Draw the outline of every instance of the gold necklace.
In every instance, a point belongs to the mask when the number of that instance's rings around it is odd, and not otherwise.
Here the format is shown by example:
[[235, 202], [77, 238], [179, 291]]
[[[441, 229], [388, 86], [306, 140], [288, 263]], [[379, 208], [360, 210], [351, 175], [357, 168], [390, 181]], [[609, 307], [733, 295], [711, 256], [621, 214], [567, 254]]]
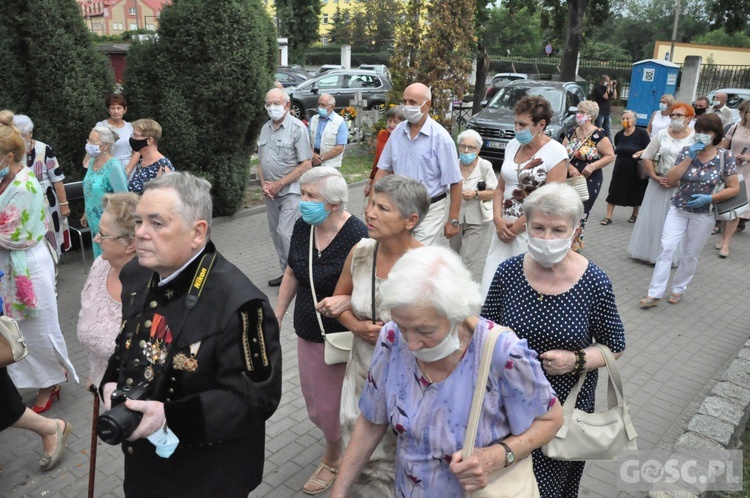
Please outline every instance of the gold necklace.
[[[550, 285], [544, 293], [538, 290], [531, 288], [538, 293], [538, 300], [541, 302], [544, 298], [544, 294], [547, 294], [552, 288], [556, 286], [561, 276], [565, 271], [567, 267], [568, 257], [566, 254], [564, 265], [560, 273], [556, 277], [552, 285]], [[538, 282], [534, 278], [534, 282], [538, 287]], [[531, 275], [531, 267], [530, 271], [529, 275]]]
[[[463, 356], [463, 336], [460, 340], [458, 352], [458, 358], [453, 364], [447, 373], [445, 377], [446, 378], [454, 371], [458, 364], [461, 360]], [[430, 384], [434, 384], [429, 375], [427, 371], [427, 363], [421, 360], [424, 367], [422, 370], [425, 378], [427, 379]], [[459, 335], [463, 326], [462, 323], [459, 327]]]

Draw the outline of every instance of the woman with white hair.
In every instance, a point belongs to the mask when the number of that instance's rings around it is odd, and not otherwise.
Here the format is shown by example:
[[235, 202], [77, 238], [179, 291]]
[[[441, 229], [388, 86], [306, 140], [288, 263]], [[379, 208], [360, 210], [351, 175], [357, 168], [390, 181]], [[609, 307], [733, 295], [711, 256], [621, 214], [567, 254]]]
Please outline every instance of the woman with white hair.
[[383, 306], [393, 319], [382, 328], [360, 404], [362, 410], [331, 496], [345, 497], [361, 466], [390, 426], [397, 435], [395, 486], [397, 496], [458, 496], [487, 487], [488, 475], [528, 456], [532, 450], [551, 440], [562, 423], [562, 411], [533, 351], [509, 329], [501, 333], [495, 345], [474, 453], [465, 460], [461, 453], [484, 342], [495, 324], [476, 315], [483, 301], [478, 286], [454, 252], [438, 247], [422, 247], [408, 252], [394, 265], [388, 281], [382, 285]]
[[478, 156], [482, 143], [482, 137], [474, 130], [466, 130], [458, 136], [459, 163], [463, 180], [463, 195], [459, 217], [459, 233], [449, 239], [450, 247], [458, 253], [474, 278], [480, 279], [484, 264], [484, 254], [479, 250], [486, 238], [487, 230], [493, 219], [493, 203], [494, 191], [498, 184], [497, 177], [490, 161], [483, 159]]
[[28, 115], [14, 115], [13, 123], [18, 129], [26, 144], [27, 159], [26, 164], [34, 173], [43, 190], [44, 196], [48, 205], [49, 219], [48, 231], [46, 237], [51, 246], [55, 248], [59, 257], [62, 253], [62, 248], [64, 241], [63, 218], [70, 216], [70, 211], [63, 182], [65, 176], [53, 150], [49, 145], [33, 138], [34, 123]]
[[[275, 313], [280, 327], [291, 301], [296, 298], [294, 313], [294, 329], [297, 336], [297, 349], [300, 385], [310, 419], [323, 433], [327, 445], [322, 461], [302, 489], [306, 494], [318, 494], [328, 489], [334, 480], [343, 454], [343, 447], [339, 417], [341, 390], [347, 363], [329, 365], [324, 362], [325, 347], [321, 327], [326, 335], [348, 330], [328, 313], [318, 319], [315, 307], [318, 301], [332, 296], [350, 250], [363, 238], [367, 236], [367, 229], [363, 222], [345, 210], [348, 197], [348, 185], [336, 167], [320, 166], [306, 172], [300, 178], [301, 197], [300, 206], [301, 217], [296, 221], [292, 235], [287, 267], [281, 284]], [[348, 300], [341, 303], [348, 306]]]
[[[589, 372], [577, 398], [576, 407], [590, 413], [594, 411], [597, 371], [606, 364], [601, 352], [591, 344], [595, 341], [608, 347], [617, 359], [625, 348], [624, 328], [618, 312], [611, 281], [599, 267], [570, 248], [584, 211], [582, 203], [574, 188], [564, 184], [547, 184], [526, 198], [525, 206], [529, 236], [528, 253], [512, 258], [501, 264], [493, 281], [482, 312], [482, 316], [513, 329], [519, 337], [528, 341], [528, 346], [539, 354], [546, 377], [563, 404], [582, 372]], [[585, 463], [547, 459], [539, 449], [533, 452], [534, 470], [542, 498], [578, 496], [578, 490]]]
[[[96, 126], [91, 132], [85, 146], [87, 154], [91, 157], [83, 182], [85, 212], [81, 220], [81, 225], [90, 227], [92, 235], [96, 235], [99, 231], [99, 224], [103, 209], [102, 200], [107, 193], [126, 192], [128, 188], [128, 181], [120, 161], [111, 155], [113, 147], [118, 138], [112, 128]], [[93, 240], [92, 247], [95, 258], [101, 255], [101, 248], [99, 243]]]
[[[387, 175], [374, 185], [365, 214], [369, 238], [361, 240], [350, 252], [333, 296], [320, 302], [318, 308], [323, 315], [335, 315], [338, 302], [349, 301], [351, 305], [338, 315], [338, 321], [355, 335], [342, 387], [340, 415], [344, 445], [353, 444], [352, 433], [360, 413], [359, 402], [380, 330], [389, 317], [382, 305], [383, 297], [381, 287], [387, 280], [394, 264], [409, 250], [423, 245], [413, 237], [414, 230], [425, 217], [430, 207], [430, 199], [426, 188], [416, 180], [398, 175]], [[349, 498], [385, 498], [393, 496], [394, 462], [396, 439], [390, 432], [373, 451], [348, 495]]]

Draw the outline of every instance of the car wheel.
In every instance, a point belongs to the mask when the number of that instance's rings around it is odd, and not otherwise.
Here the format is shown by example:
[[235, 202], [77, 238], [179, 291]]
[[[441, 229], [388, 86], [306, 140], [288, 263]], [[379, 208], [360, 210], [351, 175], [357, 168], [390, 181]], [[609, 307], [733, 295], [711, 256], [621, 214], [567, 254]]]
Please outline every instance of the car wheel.
[[368, 110], [377, 110], [378, 112], [378, 118], [382, 118], [385, 112], [385, 103], [383, 102], [376, 102], [369, 107]]
[[304, 119], [304, 109], [302, 105], [298, 102], [294, 101], [291, 106], [291, 114], [296, 118], [301, 120]]

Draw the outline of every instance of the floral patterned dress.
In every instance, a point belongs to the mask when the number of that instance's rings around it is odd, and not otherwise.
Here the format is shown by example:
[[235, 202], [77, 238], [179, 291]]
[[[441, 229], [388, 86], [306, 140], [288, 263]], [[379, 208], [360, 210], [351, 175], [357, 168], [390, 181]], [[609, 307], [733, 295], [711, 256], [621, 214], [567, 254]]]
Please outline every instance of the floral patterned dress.
[[[475, 384], [479, 369], [482, 348], [488, 332], [496, 324], [482, 319], [478, 324], [463, 357], [454, 371], [443, 381], [432, 383], [425, 378], [394, 321], [387, 323], [381, 331], [360, 403], [362, 415], [374, 424], [388, 424], [397, 438], [395, 484], [397, 497], [464, 497], [463, 488], [449, 468], [453, 453], [462, 449]], [[556, 397], [539, 364], [536, 353], [527, 347], [526, 339], [519, 339], [511, 330], [501, 333], [496, 343], [475, 445], [479, 448], [493, 445], [511, 435], [519, 435], [526, 431], [535, 419], [545, 414], [556, 401]]]
[[68, 357], [66, 345], [58, 321], [54, 265], [50, 251], [43, 240], [47, 231], [47, 208], [40, 185], [31, 169], [25, 167], [19, 171], [6, 189], [0, 193], [0, 270], [5, 273], [0, 291], [3, 301], [5, 314], [17, 320], [29, 348], [29, 355], [23, 360], [6, 367], [16, 388], [46, 388], [65, 380], [64, 368], [78, 381], [75, 370]]
[[50, 146], [34, 139], [34, 147], [27, 155], [27, 166], [33, 170], [42, 188], [49, 207], [49, 217], [47, 239], [57, 252], [58, 256], [62, 255], [62, 247], [64, 240], [63, 222], [57, 193], [53, 184], [64, 181], [65, 177], [54, 152]]

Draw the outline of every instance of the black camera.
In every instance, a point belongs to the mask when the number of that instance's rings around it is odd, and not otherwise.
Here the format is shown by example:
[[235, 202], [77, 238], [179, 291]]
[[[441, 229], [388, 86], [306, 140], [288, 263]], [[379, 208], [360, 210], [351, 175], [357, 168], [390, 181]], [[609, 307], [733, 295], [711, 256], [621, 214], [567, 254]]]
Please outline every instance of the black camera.
[[100, 416], [97, 421], [96, 427], [98, 435], [103, 441], [111, 445], [119, 444], [129, 437], [140, 424], [143, 414], [129, 409], [125, 405], [126, 399], [139, 400], [150, 400], [154, 388], [150, 382], [141, 382], [137, 384], [116, 389], [111, 393], [111, 409]]
[[482, 191], [486, 190], [487, 186], [486, 182], [484, 180], [480, 180], [477, 184], [477, 189], [478, 191]]

